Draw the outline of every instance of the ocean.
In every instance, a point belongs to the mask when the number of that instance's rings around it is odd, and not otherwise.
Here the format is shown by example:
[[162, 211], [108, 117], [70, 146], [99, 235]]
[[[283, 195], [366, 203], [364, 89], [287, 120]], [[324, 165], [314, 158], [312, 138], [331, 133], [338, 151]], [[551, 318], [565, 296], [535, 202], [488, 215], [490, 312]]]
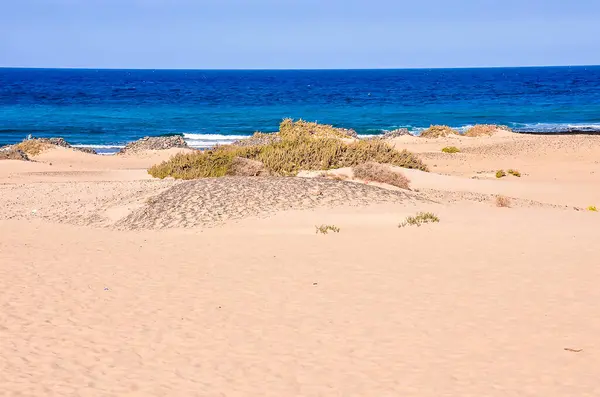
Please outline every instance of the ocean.
[[480, 123], [505, 124], [520, 132], [551, 133], [600, 132], [600, 66], [568, 67], [381, 70], [260, 70], [255, 71], [213, 70], [93, 70], [0, 68], [0, 145], [19, 142], [29, 135], [36, 137], [63, 137], [71, 144], [95, 148], [104, 153], [113, 153], [128, 142], [147, 136], [182, 134], [191, 146], [202, 148], [229, 143], [257, 131], [274, 132], [283, 118], [305, 119], [352, 129], [363, 135], [373, 135], [397, 128], [407, 128], [415, 134], [432, 124], [443, 124], [458, 128]]

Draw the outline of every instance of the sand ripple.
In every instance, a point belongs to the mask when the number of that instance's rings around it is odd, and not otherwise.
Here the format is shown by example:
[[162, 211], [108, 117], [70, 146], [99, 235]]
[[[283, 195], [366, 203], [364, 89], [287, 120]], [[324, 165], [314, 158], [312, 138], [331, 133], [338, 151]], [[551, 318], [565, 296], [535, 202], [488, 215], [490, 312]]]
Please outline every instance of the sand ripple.
[[209, 226], [250, 216], [264, 216], [279, 211], [286, 210], [345, 205], [365, 205], [388, 202], [399, 202], [410, 198], [409, 194], [399, 191], [392, 191], [373, 186], [349, 182], [324, 179], [261, 177], [254, 178], [230, 177], [231, 178], [203, 179], [179, 184], [148, 200], [145, 206], [135, 211], [117, 223], [117, 227], [125, 229], [153, 229], [183, 227]]

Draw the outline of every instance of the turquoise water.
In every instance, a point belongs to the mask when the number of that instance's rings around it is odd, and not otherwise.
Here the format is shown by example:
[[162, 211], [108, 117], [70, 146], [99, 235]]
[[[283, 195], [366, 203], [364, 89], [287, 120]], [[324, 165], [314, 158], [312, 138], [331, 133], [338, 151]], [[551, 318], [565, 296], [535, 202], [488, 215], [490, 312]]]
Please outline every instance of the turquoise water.
[[74, 144], [90, 146], [110, 151], [128, 142], [147, 135], [182, 134], [192, 146], [205, 147], [230, 141], [257, 131], [273, 132], [284, 117], [301, 118], [354, 129], [361, 134], [370, 135], [405, 126], [415, 133], [431, 124], [444, 124], [459, 128], [478, 123], [506, 124], [522, 132], [560, 133], [573, 132], [600, 132], [600, 66], [585, 67], [505, 68], [482, 69], [278, 71], [120, 70], [0, 69], [0, 145], [18, 142], [30, 134], [37, 137], [61, 136]]

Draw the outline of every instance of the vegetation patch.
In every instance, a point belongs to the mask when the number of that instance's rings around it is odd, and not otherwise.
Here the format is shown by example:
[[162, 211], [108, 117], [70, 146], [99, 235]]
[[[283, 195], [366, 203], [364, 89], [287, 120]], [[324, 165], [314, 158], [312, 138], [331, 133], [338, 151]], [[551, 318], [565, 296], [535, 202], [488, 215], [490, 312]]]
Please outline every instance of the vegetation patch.
[[459, 131], [455, 130], [448, 126], [442, 125], [433, 125], [421, 132], [420, 136], [426, 138], [434, 138], [445, 137], [451, 135], [459, 135]]
[[518, 170], [510, 169], [506, 172], [509, 172], [507, 173], [516, 177], [521, 177], [521, 173]]
[[[270, 175], [289, 176], [295, 175], [301, 170], [326, 170], [345, 167], [350, 167], [370, 161], [427, 171], [427, 166], [414, 154], [405, 150], [399, 151], [382, 140], [354, 140], [348, 143], [339, 137], [340, 132], [330, 126], [321, 129], [313, 126], [317, 123], [295, 122], [288, 119], [282, 122], [278, 135], [280, 139], [269, 143], [244, 146], [235, 145], [221, 146], [207, 151], [184, 154], [177, 154], [169, 160], [149, 168], [148, 173], [157, 178], [172, 177], [178, 179], [193, 179], [207, 177], [219, 177], [229, 175], [236, 175], [236, 169], [233, 165], [235, 158], [243, 158], [261, 162]], [[339, 136], [330, 137], [335, 133]]]
[[598, 212], [598, 208], [597, 210], [596, 206], [589, 206], [587, 209], [589, 210], [587, 211]]
[[410, 216], [406, 218], [403, 222], [399, 224], [400, 229], [407, 226], [415, 226], [419, 227], [423, 224], [428, 223], [438, 223], [440, 220], [436, 215], [430, 212], [419, 212], [414, 216]]
[[260, 146], [269, 144], [281, 141], [280, 136], [276, 133], [271, 133], [255, 132], [251, 137], [233, 142], [232, 145], [237, 146]]
[[234, 157], [230, 165], [230, 174], [238, 176], [269, 176], [270, 174], [269, 170], [265, 167], [263, 163], [259, 161], [241, 157]]
[[466, 130], [464, 134], [465, 136], [470, 137], [491, 136], [499, 130], [502, 130], [512, 132], [512, 131], [509, 127], [501, 125], [485, 124], [478, 124]]
[[499, 207], [510, 207], [511, 205], [511, 199], [505, 196], [499, 195], [497, 196], [496, 197], [496, 206]]
[[279, 136], [283, 139], [294, 140], [302, 137], [309, 136], [320, 138], [357, 138], [358, 136], [354, 130], [334, 127], [331, 125], [321, 124], [314, 122], [308, 122], [303, 120], [293, 121], [293, 119], [287, 118], [280, 123]]
[[448, 154], [459, 153], [460, 151], [460, 149], [456, 147], [452, 146], [448, 146], [450, 147], [445, 147], [440, 150], [444, 153], [450, 153]]
[[331, 232], [338, 233], [340, 232], [340, 228], [334, 225], [322, 225], [320, 226], [315, 226], [316, 228], [316, 234], [328, 234], [331, 230]]
[[367, 181], [371, 181], [388, 184], [394, 186], [404, 189], [410, 189], [410, 181], [406, 176], [399, 172], [394, 171], [387, 165], [374, 162], [366, 162], [353, 167], [353, 173], [355, 178], [361, 179]]
[[21, 151], [25, 153], [29, 156], [35, 156], [52, 147], [52, 145], [46, 142], [36, 139], [27, 139], [14, 146], [14, 148]]
[[507, 175], [505, 171], [503, 170], [497, 170], [495, 176], [499, 179], [505, 177]]

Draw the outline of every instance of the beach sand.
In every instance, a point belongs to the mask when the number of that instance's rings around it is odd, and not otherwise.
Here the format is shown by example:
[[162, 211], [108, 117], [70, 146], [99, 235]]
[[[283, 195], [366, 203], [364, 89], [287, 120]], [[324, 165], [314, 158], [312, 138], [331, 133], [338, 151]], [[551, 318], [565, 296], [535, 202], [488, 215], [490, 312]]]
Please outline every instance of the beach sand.
[[[0, 160], [0, 396], [562, 396], [600, 396], [600, 348], [598, 230], [600, 214], [585, 209], [600, 202], [600, 136], [527, 136], [510, 134], [488, 138], [394, 139], [395, 146], [418, 152], [433, 172], [406, 170], [412, 192], [369, 183], [325, 178], [230, 178], [194, 181], [154, 180], [146, 173], [147, 167], [172, 155], [174, 150], [113, 157], [91, 155], [57, 147], [34, 158], [36, 162]], [[398, 223], [419, 211], [432, 211], [441, 222], [399, 229]], [[496, 169], [517, 168], [523, 176], [495, 178]], [[317, 234], [314, 227], [322, 224], [340, 227], [340, 233]], [[509, 196], [511, 208], [496, 207], [496, 195]], [[444, 146], [459, 146], [461, 153], [441, 154]]]

